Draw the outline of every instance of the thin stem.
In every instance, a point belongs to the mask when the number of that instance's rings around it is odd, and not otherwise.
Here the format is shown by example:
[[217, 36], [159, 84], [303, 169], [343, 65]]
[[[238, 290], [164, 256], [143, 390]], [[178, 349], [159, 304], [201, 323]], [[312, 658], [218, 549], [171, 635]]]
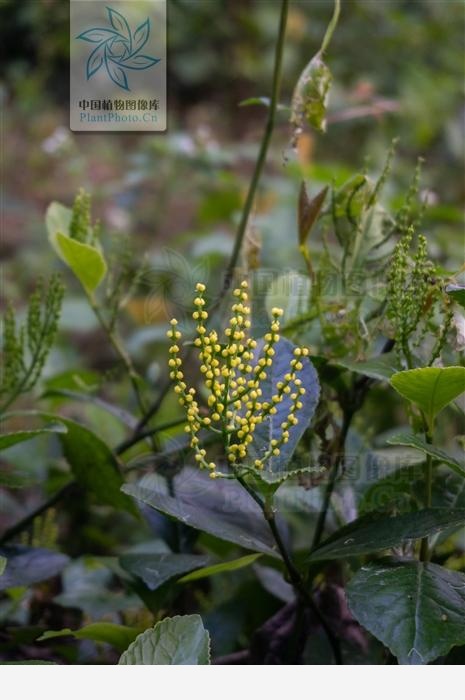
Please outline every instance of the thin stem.
[[340, 0], [335, 0], [333, 15], [330, 22], [328, 26], [320, 49], [320, 53], [322, 54], [326, 51], [329, 44], [332, 38], [334, 32], [337, 25], [340, 13]]
[[345, 411], [343, 422], [336, 445], [337, 452], [334, 457], [329, 479], [326, 488], [322, 508], [319, 514], [312, 543], [311, 550], [315, 549], [319, 544], [323, 535], [332, 494], [334, 490], [339, 472], [339, 468], [343, 459], [345, 442], [352, 418], [353, 413]]
[[217, 307], [229, 288], [233, 277], [248, 224], [257, 189], [265, 162], [274, 127], [280, 91], [283, 52], [287, 21], [289, 0], [282, 0], [280, 22], [275, 54], [271, 98], [268, 112], [268, 116], [257, 159], [239, 224], [232, 253], [226, 270], [223, 288], [214, 306]]
[[[425, 485], [424, 505], [427, 508], [431, 507], [432, 503], [432, 493], [433, 471], [433, 461], [432, 456], [428, 454], [426, 458]], [[429, 539], [427, 535], [421, 540], [420, 553], [420, 561], [425, 562], [429, 561], [431, 554], [429, 548]], [[430, 431], [426, 426], [425, 431], [425, 439], [428, 444], [432, 444], [432, 436]]]
[[134, 435], [120, 443], [115, 449], [115, 453], [119, 455], [123, 453], [139, 442], [160, 432], [186, 423], [187, 419], [184, 417], [161, 424], [147, 430]]
[[297, 569], [283, 541], [277, 525], [274, 511], [268, 505], [247, 483], [242, 477], [236, 474], [236, 479], [260, 507], [269, 526], [288, 573], [291, 582], [296, 592], [304, 603], [312, 612], [322, 627], [327, 637], [333, 653], [337, 665], [342, 664], [342, 657], [339, 643], [306, 587], [301, 575]]

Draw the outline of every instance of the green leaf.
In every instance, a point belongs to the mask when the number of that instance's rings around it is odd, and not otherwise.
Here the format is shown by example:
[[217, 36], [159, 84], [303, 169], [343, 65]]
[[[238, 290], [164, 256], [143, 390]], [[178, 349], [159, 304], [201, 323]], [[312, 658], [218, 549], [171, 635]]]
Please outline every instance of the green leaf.
[[327, 539], [315, 550], [310, 554], [310, 561], [339, 559], [381, 551], [414, 540], [422, 538], [450, 527], [461, 526], [465, 521], [465, 509], [452, 510], [447, 508], [428, 508], [423, 510], [396, 516], [388, 516], [371, 513], [352, 522], [340, 529]]
[[99, 642], [106, 643], [112, 646], [121, 653], [125, 651], [128, 647], [136, 638], [139, 633], [137, 629], [123, 625], [106, 622], [96, 622], [85, 626], [78, 630], [72, 630], [68, 628], [56, 631], [47, 631], [38, 638], [37, 641], [45, 641], [56, 638], [67, 636], [72, 636], [77, 639], [82, 640], [84, 639]]
[[185, 615], [165, 619], [157, 623], [153, 629], [147, 630], [136, 638], [136, 639], [123, 654], [118, 663], [123, 665], [210, 665], [210, 638], [199, 615]]
[[430, 428], [432, 427], [435, 416], [456, 398], [465, 391], [465, 367], [453, 366], [444, 368], [430, 367], [408, 370], [398, 372], [391, 377], [391, 383], [398, 393], [416, 405], [424, 412]]
[[426, 664], [447, 653], [453, 646], [465, 644], [465, 574], [449, 571], [439, 565], [413, 562], [388, 562], [382, 565], [372, 564], [359, 570], [347, 587], [348, 604], [358, 622], [388, 647], [401, 664]]
[[297, 128], [302, 128], [305, 123], [321, 132], [326, 131], [326, 112], [332, 77], [331, 72], [324, 62], [319, 52], [310, 61], [302, 73], [297, 83], [292, 100], [292, 110], [291, 123]]
[[7, 561], [6, 557], [2, 556], [0, 556], [0, 575], [1, 577], [4, 573], [6, 568], [7, 562]]
[[208, 556], [184, 554], [162, 553], [132, 553], [120, 556], [120, 561], [121, 565], [125, 570], [141, 579], [149, 589], [153, 591], [169, 580], [186, 573], [205, 566], [211, 560]]
[[[320, 388], [317, 372], [308, 358], [301, 358], [303, 368], [298, 374], [306, 391], [303, 401], [303, 407], [298, 414], [299, 423], [289, 428], [289, 439], [287, 443], [281, 446], [279, 456], [271, 456], [264, 462], [264, 469], [259, 473], [262, 479], [272, 481], [288, 471], [287, 467], [300, 439], [311, 422], [319, 400]], [[293, 402], [288, 394], [283, 399], [277, 406], [277, 411], [275, 415], [270, 416], [257, 426], [253, 434], [253, 440], [249, 448], [249, 454], [252, 460], [261, 459], [268, 450], [272, 439], [279, 439], [282, 432], [281, 425], [289, 416]], [[282, 381], [285, 374], [289, 371], [290, 363], [293, 359], [293, 352], [295, 347], [288, 339], [281, 338], [275, 346], [275, 354], [272, 366], [267, 373], [267, 377], [261, 384], [262, 393], [261, 400], [271, 403], [272, 396], [278, 393], [277, 384]], [[263, 346], [263, 340], [257, 344], [256, 359], [260, 356]]]
[[465, 308], [465, 286], [463, 285], [450, 284], [445, 289], [446, 293], [450, 296], [460, 305]]
[[248, 566], [255, 562], [258, 558], [262, 556], [261, 554], [252, 554], [230, 561], [206, 567], [195, 571], [186, 575], [179, 579], [178, 583], [185, 583], [209, 577], [218, 574], [238, 570]]
[[72, 210], [58, 202], [52, 202], [47, 209], [45, 219], [46, 226], [49, 236], [53, 236], [58, 231], [69, 234], [72, 218]]
[[69, 560], [67, 556], [57, 552], [41, 548], [33, 548], [20, 545], [5, 546], [0, 549], [0, 556], [4, 561], [4, 569], [0, 579], [0, 591], [6, 590], [10, 588], [26, 586], [54, 577], [65, 567]]
[[119, 469], [118, 461], [108, 446], [93, 432], [75, 421], [50, 414], [40, 413], [43, 418], [59, 420], [66, 426], [67, 432], [59, 435], [65, 457], [69, 463], [77, 481], [94, 494], [101, 503], [113, 506], [118, 509], [123, 509], [134, 515], [138, 514], [134, 505], [121, 491], [121, 487], [124, 482]]
[[39, 435], [48, 434], [61, 434], [66, 433], [67, 429], [63, 424], [59, 423], [60, 424], [53, 425], [39, 429], [18, 431], [9, 433], [4, 433], [0, 435], [0, 451], [4, 450], [19, 443], [33, 439]]
[[[422, 497], [424, 490], [424, 459], [421, 463], [405, 466], [396, 470], [373, 483], [365, 490], [358, 505], [359, 516], [373, 511], [390, 510], [398, 513], [417, 509], [422, 506]], [[443, 502], [437, 505], [445, 505]]]
[[223, 479], [211, 480], [206, 472], [197, 469], [185, 468], [180, 474], [174, 477], [175, 497], [170, 496], [165, 479], [155, 475], [146, 475], [137, 485], [126, 484], [121, 488], [126, 493], [161, 512], [196, 529], [204, 531], [221, 539], [232, 542], [248, 549], [279, 557], [274, 540], [264, 519], [262, 511], [255, 502], [237, 482]]
[[337, 366], [339, 366], [362, 375], [378, 380], [389, 380], [393, 374], [398, 371], [395, 355], [394, 353], [386, 353], [362, 362], [355, 362], [337, 361]]
[[457, 474], [465, 477], [465, 469], [458, 461], [451, 457], [441, 449], [427, 443], [419, 436], [412, 434], [400, 434], [392, 437], [387, 440], [388, 443], [394, 445], [400, 445], [414, 448], [424, 453], [424, 454], [432, 456], [436, 461], [447, 465]]
[[76, 240], [69, 237], [69, 229], [71, 221], [72, 211], [55, 202], [49, 206], [46, 215], [46, 222], [50, 243], [58, 256], [73, 272], [88, 293], [94, 292], [105, 277], [107, 270], [107, 266], [103, 254], [99, 248]]

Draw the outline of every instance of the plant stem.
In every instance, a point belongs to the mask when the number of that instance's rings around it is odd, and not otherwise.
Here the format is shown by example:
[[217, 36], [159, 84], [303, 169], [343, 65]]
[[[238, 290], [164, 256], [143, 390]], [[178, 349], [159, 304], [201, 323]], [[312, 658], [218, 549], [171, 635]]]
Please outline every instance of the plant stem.
[[320, 53], [323, 54], [327, 49], [337, 25], [340, 13], [340, 0], [335, 0], [333, 15], [330, 22], [328, 26], [320, 49]]
[[303, 602], [312, 612], [322, 627], [330, 644], [336, 664], [342, 664], [342, 657], [339, 643], [323, 615], [321, 613], [307, 588], [301, 575], [297, 569], [282, 539], [275, 517], [275, 513], [247, 483], [244, 478], [236, 474], [237, 480], [259, 506], [262, 511], [271, 531], [288, 573], [291, 582], [297, 594]]
[[257, 189], [264, 165], [275, 124], [276, 113], [279, 100], [283, 52], [287, 21], [289, 0], [282, 0], [279, 29], [275, 52], [274, 66], [271, 97], [266, 124], [246, 199], [239, 224], [232, 253], [226, 270], [223, 287], [220, 296], [214, 305], [217, 307], [229, 288], [232, 280], [248, 224]]
[[[432, 456], [428, 454], [426, 457], [425, 486], [424, 506], [427, 508], [431, 507], [432, 503], [432, 492], [433, 470], [433, 461]], [[429, 561], [431, 554], [429, 550], [429, 539], [427, 535], [421, 540], [420, 553], [420, 559], [423, 563]], [[432, 436], [430, 431], [427, 427], [425, 430], [425, 439], [428, 444], [432, 444]]]
[[316, 548], [319, 544], [323, 535], [327, 516], [333, 491], [335, 486], [339, 471], [340, 466], [344, 456], [344, 450], [345, 442], [352, 418], [353, 412], [346, 411], [344, 414], [343, 422], [336, 445], [336, 454], [334, 455], [333, 462], [329, 478], [324, 495], [322, 507], [317, 522], [311, 547], [311, 551]]

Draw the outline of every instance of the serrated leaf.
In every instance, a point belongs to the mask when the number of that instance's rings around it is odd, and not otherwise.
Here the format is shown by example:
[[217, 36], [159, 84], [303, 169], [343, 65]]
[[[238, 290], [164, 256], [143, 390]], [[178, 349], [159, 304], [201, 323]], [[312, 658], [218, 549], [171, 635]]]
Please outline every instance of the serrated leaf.
[[140, 578], [150, 590], [154, 591], [166, 582], [183, 574], [205, 566], [210, 560], [209, 556], [200, 555], [165, 553], [130, 553], [120, 557], [121, 566], [130, 573]]
[[35, 548], [19, 545], [0, 547], [0, 556], [7, 562], [0, 579], [0, 592], [15, 587], [28, 586], [55, 576], [65, 567], [69, 560], [66, 555], [43, 548]]
[[174, 477], [175, 498], [169, 494], [165, 480], [156, 475], [148, 475], [136, 484], [125, 484], [121, 489], [127, 494], [159, 511], [196, 529], [204, 531], [221, 539], [235, 543], [248, 549], [279, 557], [274, 540], [264, 519], [260, 508], [238, 482], [219, 479], [213, 481], [203, 470], [184, 468], [180, 474]]
[[432, 427], [436, 415], [456, 398], [465, 391], [465, 367], [452, 366], [447, 368], [432, 367], [420, 368], [398, 372], [391, 377], [391, 383], [398, 393], [413, 403], [424, 412], [428, 425]]
[[396, 516], [389, 516], [373, 513], [361, 517], [340, 529], [327, 539], [315, 550], [310, 555], [310, 561], [323, 560], [330, 560], [362, 555], [379, 551], [398, 546], [407, 542], [425, 537], [450, 527], [460, 526], [465, 523], [465, 509], [428, 508], [423, 510]]
[[445, 452], [439, 448], [427, 443], [419, 436], [412, 434], [401, 434], [390, 437], [387, 441], [389, 444], [396, 445], [400, 445], [413, 448], [433, 457], [435, 460], [448, 466], [456, 473], [461, 476], [465, 477], [465, 469], [458, 461], [451, 457]]
[[461, 306], [465, 309], [465, 286], [463, 285], [451, 284], [446, 287], [445, 292], [450, 296]]
[[178, 580], [178, 583], [185, 583], [205, 578], [222, 573], [234, 571], [241, 569], [250, 565], [255, 562], [258, 558], [262, 556], [261, 554], [252, 554], [234, 560], [213, 565], [199, 569], [190, 573]]
[[[265, 480], [269, 477], [271, 481], [288, 470], [288, 464], [303, 434], [311, 422], [319, 400], [320, 388], [317, 372], [308, 358], [300, 358], [304, 368], [297, 373], [306, 391], [302, 401], [304, 407], [297, 412], [298, 424], [289, 427], [289, 441], [281, 446], [279, 456], [270, 456], [264, 464], [264, 468], [260, 473], [260, 477]], [[272, 439], [280, 438], [282, 431], [281, 426], [282, 422], [288, 419], [293, 402], [289, 395], [285, 395], [284, 399], [278, 404], [276, 414], [264, 419], [262, 423], [258, 424], [253, 434], [253, 441], [249, 448], [249, 454], [252, 460], [261, 459], [268, 450]], [[288, 339], [281, 338], [275, 345], [275, 354], [273, 363], [267, 372], [267, 377], [260, 385], [262, 392], [261, 400], [265, 402], [271, 402], [272, 396], [278, 393], [277, 384], [282, 381], [285, 374], [289, 371], [290, 363], [294, 357], [293, 352], [295, 347]], [[263, 340], [257, 344], [256, 359], [260, 357], [263, 346]]]
[[465, 644], [465, 574], [449, 571], [437, 564], [413, 562], [388, 562], [384, 564], [372, 564], [359, 570], [347, 587], [348, 604], [358, 622], [388, 647], [401, 664], [426, 664], [447, 653], [453, 646]]
[[206, 665], [210, 664], [210, 638], [199, 615], [185, 615], [165, 619], [157, 623], [153, 629], [147, 630], [136, 638], [119, 660], [119, 664], [124, 665]]
[[125, 651], [131, 643], [135, 640], [139, 633], [137, 629], [123, 625], [106, 622], [96, 622], [85, 626], [77, 630], [72, 630], [68, 628], [55, 631], [47, 631], [40, 636], [36, 641], [46, 641], [57, 638], [71, 636], [80, 640], [90, 640], [95, 642], [106, 643], [114, 647], [117, 651], [121, 653]]
[[31, 440], [41, 435], [48, 434], [62, 434], [67, 432], [66, 426], [59, 422], [58, 424], [38, 429], [30, 430], [25, 430], [8, 433], [4, 433], [0, 435], [0, 451], [4, 450], [17, 444], [22, 442]]
[[309, 198], [306, 186], [302, 181], [299, 194], [298, 215], [299, 244], [304, 245], [317, 219], [325, 200], [328, 190], [327, 186], [320, 191], [313, 199]]

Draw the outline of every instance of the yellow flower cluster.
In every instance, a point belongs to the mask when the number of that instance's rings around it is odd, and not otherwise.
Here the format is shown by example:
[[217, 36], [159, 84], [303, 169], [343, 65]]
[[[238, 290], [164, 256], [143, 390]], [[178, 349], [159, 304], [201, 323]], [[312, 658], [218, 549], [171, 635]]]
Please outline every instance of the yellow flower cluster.
[[255, 358], [257, 341], [250, 337], [250, 307], [248, 303], [247, 282], [243, 281], [240, 288], [233, 290], [234, 302], [231, 309], [232, 314], [225, 332], [226, 342], [221, 342], [215, 329], [207, 333], [206, 323], [208, 318], [204, 296], [207, 287], [201, 283], [196, 284], [193, 318], [197, 323], [197, 336], [194, 343], [199, 350], [200, 367], [206, 390], [209, 415], [202, 415], [194, 388], [188, 388], [184, 377], [180, 355], [181, 334], [176, 319], [171, 319], [171, 328], [167, 334], [171, 341], [169, 365], [171, 378], [175, 383], [174, 390], [179, 396], [179, 402], [185, 408], [187, 416], [186, 432], [190, 434], [190, 444], [195, 452], [195, 458], [200, 467], [208, 468], [212, 478], [225, 475], [218, 471], [216, 463], [207, 461], [206, 450], [201, 447], [198, 432], [206, 428], [223, 436], [227, 459], [233, 470], [252, 467], [246, 464], [249, 447], [253, 440], [253, 433], [264, 420], [277, 413], [279, 405], [287, 395], [292, 403], [288, 417], [280, 425], [281, 432], [278, 439], [273, 439], [264, 455], [253, 461], [253, 468], [261, 470], [270, 457], [279, 455], [283, 444], [288, 443], [290, 427], [298, 424], [297, 412], [303, 407], [302, 400], [305, 390], [298, 375], [303, 368], [302, 359], [309, 354], [307, 348], [296, 348], [287, 373], [276, 386], [276, 392], [269, 401], [262, 400], [261, 383], [266, 380], [272, 367], [276, 344], [279, 340], [281, 309], [272, 308], [272, 320], [269, 331], [264, 337], [264, 344], [259, 358]]

